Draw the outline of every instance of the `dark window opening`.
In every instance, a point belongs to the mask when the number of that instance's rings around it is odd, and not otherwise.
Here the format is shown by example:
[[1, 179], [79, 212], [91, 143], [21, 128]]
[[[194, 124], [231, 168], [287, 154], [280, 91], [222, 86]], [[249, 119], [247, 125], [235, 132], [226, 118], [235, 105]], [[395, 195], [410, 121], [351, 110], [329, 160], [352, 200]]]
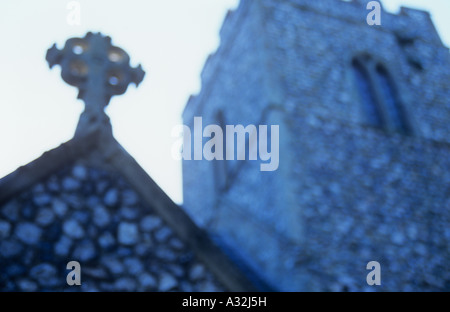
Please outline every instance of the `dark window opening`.
[[383, 99], [387, 115], [388, 115], [389, 121], [394, 130], [401, 132], [408, 132], [408, 128], [400, 102], [392, 80], [386, 69], [382, 65], [378, 64], [376, 70], [377, 76], [379, 80], [380, 90], [383, 96]]
[[416, 41], [416, 38], [409, 36], [410, 37], [400, 34], [396, 34], [397, 41], [403, 53], [406, 58], [409, 65], [416, 70], [421, 71], [424, 69], [422, 63], [414, 57], [415, 53], [416, 55], [414, 46]]
[[408, 59], [408, 63], [415, 69], [421, 71], [424, 69], [422, 63], [419, 61], [411, 57], [409, 58]]
[[[228, 170], [226, 158], [226, 135], [225, 126], [226, 128], [224, 116], [222, 111], [218, 111], [215, 117], [216, 124], [222, 128], [223, 132], [223, 160], [219, 160], [215, 159], [212, 161], [214, 169], [214, 181], [217, 191], [221, 191], [225, 189], [227, 185], [228, 175]], [[213, 151], [215, 153], [215, 145]]]
[[368, 123], [374, 126], [379, 127], [383, 126], [384, 123], [380, 109], [377, 102], [373, 85], [367, 70], [358, 60], [353, 60], [352, 65], [353, 71], [355, 76], [360, 96], [364, 106], [365, 113]]
[[397, 42], [398, 42], [400, 46], [404, 47], [413, 45], [415, 41], [415, 38], [402, 36], [401, 35], [397, 35]]

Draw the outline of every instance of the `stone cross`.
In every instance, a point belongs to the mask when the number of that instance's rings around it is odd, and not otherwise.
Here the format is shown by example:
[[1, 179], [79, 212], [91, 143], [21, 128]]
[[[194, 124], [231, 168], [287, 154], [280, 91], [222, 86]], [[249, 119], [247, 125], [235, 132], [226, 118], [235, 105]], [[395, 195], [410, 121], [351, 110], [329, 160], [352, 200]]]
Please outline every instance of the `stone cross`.
[[106, 122], [109, 126], [109, 119], [104, 112], [104, 109], [108, 104], [113, 95], [122, 95], [132, 81], [137, 87], [144, 78], [145, 73], [142, 69], [141, 65], [135, 68], [129, 66], [130, 57], [125, 51], [111, 44], [111, 38], [100, 33], [94, 34], [90, 32], [83, 38], [72, 38], [67, 40], [63, 49], [59, 50], [55, 44], [47, 51], [46, 59], [51, 69], [55, 65], [59, 64], [61, 67], [61, 76], [65, 82], [79, 89], [78, 98], [83, 100], [85, 104], [85, 109], [81, 116], [76, 132], [76, 135], [88, 128], [92, 126], [97, 126]]

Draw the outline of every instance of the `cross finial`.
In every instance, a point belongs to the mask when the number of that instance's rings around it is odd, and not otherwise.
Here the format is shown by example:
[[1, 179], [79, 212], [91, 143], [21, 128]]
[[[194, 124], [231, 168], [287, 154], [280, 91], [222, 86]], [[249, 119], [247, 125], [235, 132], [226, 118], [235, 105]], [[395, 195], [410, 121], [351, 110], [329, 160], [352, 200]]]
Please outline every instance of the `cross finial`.
[[128, 54], [120, 48], [116, 47], [111, 44], [111, 38], [100, 33], [94, 34], [90, 32], [83, 38], [72, 38], [67, 40], [63, 49], [59, 50], [55, 44], [47, 51], [46, 60], [51, 68], [58, 63], [61, 67], [61, 76], [65, 82], [79, 89], [78, 98], [82, 99], [85, 103], [85, 110], [80, 118], [80, 121], [77, 128], [77, 133], [81, 131], [95, 122], [102, 122], [109, 119], [104, 112], [104, 110], [113, 95], [119, 95], [124, 93], [131, 82], [138, 86], [143, 79], [145, 73], [142, 69], [141, 65], [135, 68], [130, 67], [129, 63], [130, 59]]

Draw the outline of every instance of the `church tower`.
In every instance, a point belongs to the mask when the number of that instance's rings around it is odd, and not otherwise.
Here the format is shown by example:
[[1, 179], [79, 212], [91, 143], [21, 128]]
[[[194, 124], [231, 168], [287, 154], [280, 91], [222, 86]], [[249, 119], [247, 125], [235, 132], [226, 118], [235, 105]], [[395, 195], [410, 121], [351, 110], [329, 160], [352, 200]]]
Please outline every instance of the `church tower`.
[[[401, 291], [450, 290], [450, 139], [450, 65], [449, 50], [443, 44], [427, 12], [402, 7], [398, 15], [381, 10], [381, 25], [367, 25], [368, 1], [316, 0], [241, 0], [239, 7], [228, 14], [222, 27], [220, 48], [207, 60], [202, 73], [202, 88], [199, 94], [190, 98], [183, 114], [184, 124], [193, 128], [194, 117], [202, 117], [204, 125], [279, 125], [279, 168], [274, 171], [260, 171], [260, 160], [183, 160], [184, 208], [197, 223], [242, 257], [268, 282], [281, 291], [351, 291], [366, 290]], [[370, 271], [366, 267], [370, 261], [378, 261], [381, 267], [381, 286], [369, 286], [365, 278]]]

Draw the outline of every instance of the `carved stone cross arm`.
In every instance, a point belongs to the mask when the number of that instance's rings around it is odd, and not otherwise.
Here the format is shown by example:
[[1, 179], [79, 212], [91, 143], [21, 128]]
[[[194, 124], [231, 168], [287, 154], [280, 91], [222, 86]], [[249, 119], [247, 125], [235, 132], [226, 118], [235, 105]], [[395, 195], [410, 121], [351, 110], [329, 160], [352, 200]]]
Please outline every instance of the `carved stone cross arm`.
[[144, 78], [145, 73], [140, 64], [137, 68], [132, 68], [129, 63], [130, 59], [129, 55], [123, 50], [111, 44], [111, 38], [100, 33], [94, 34], [90, 32], [83, 38], [72, 38], [67, 40], [63, 49], [59, 50], [54, 44], [47, 52], [46, 59], [51, 69], [56, 64], [61, 65], [61, 76], [65, 82], [79, 89], [78, 98], [82, 99], [85, 103], [85, 110], [82, 115], [77, 129], [77, 133], [81, 125], [86, 126], [86, 123], [107, 119], [104, 109], [108, 104], [113, 95], [120, 95], [126, 92], [128, 86], [132, 81], [137, 87]]

